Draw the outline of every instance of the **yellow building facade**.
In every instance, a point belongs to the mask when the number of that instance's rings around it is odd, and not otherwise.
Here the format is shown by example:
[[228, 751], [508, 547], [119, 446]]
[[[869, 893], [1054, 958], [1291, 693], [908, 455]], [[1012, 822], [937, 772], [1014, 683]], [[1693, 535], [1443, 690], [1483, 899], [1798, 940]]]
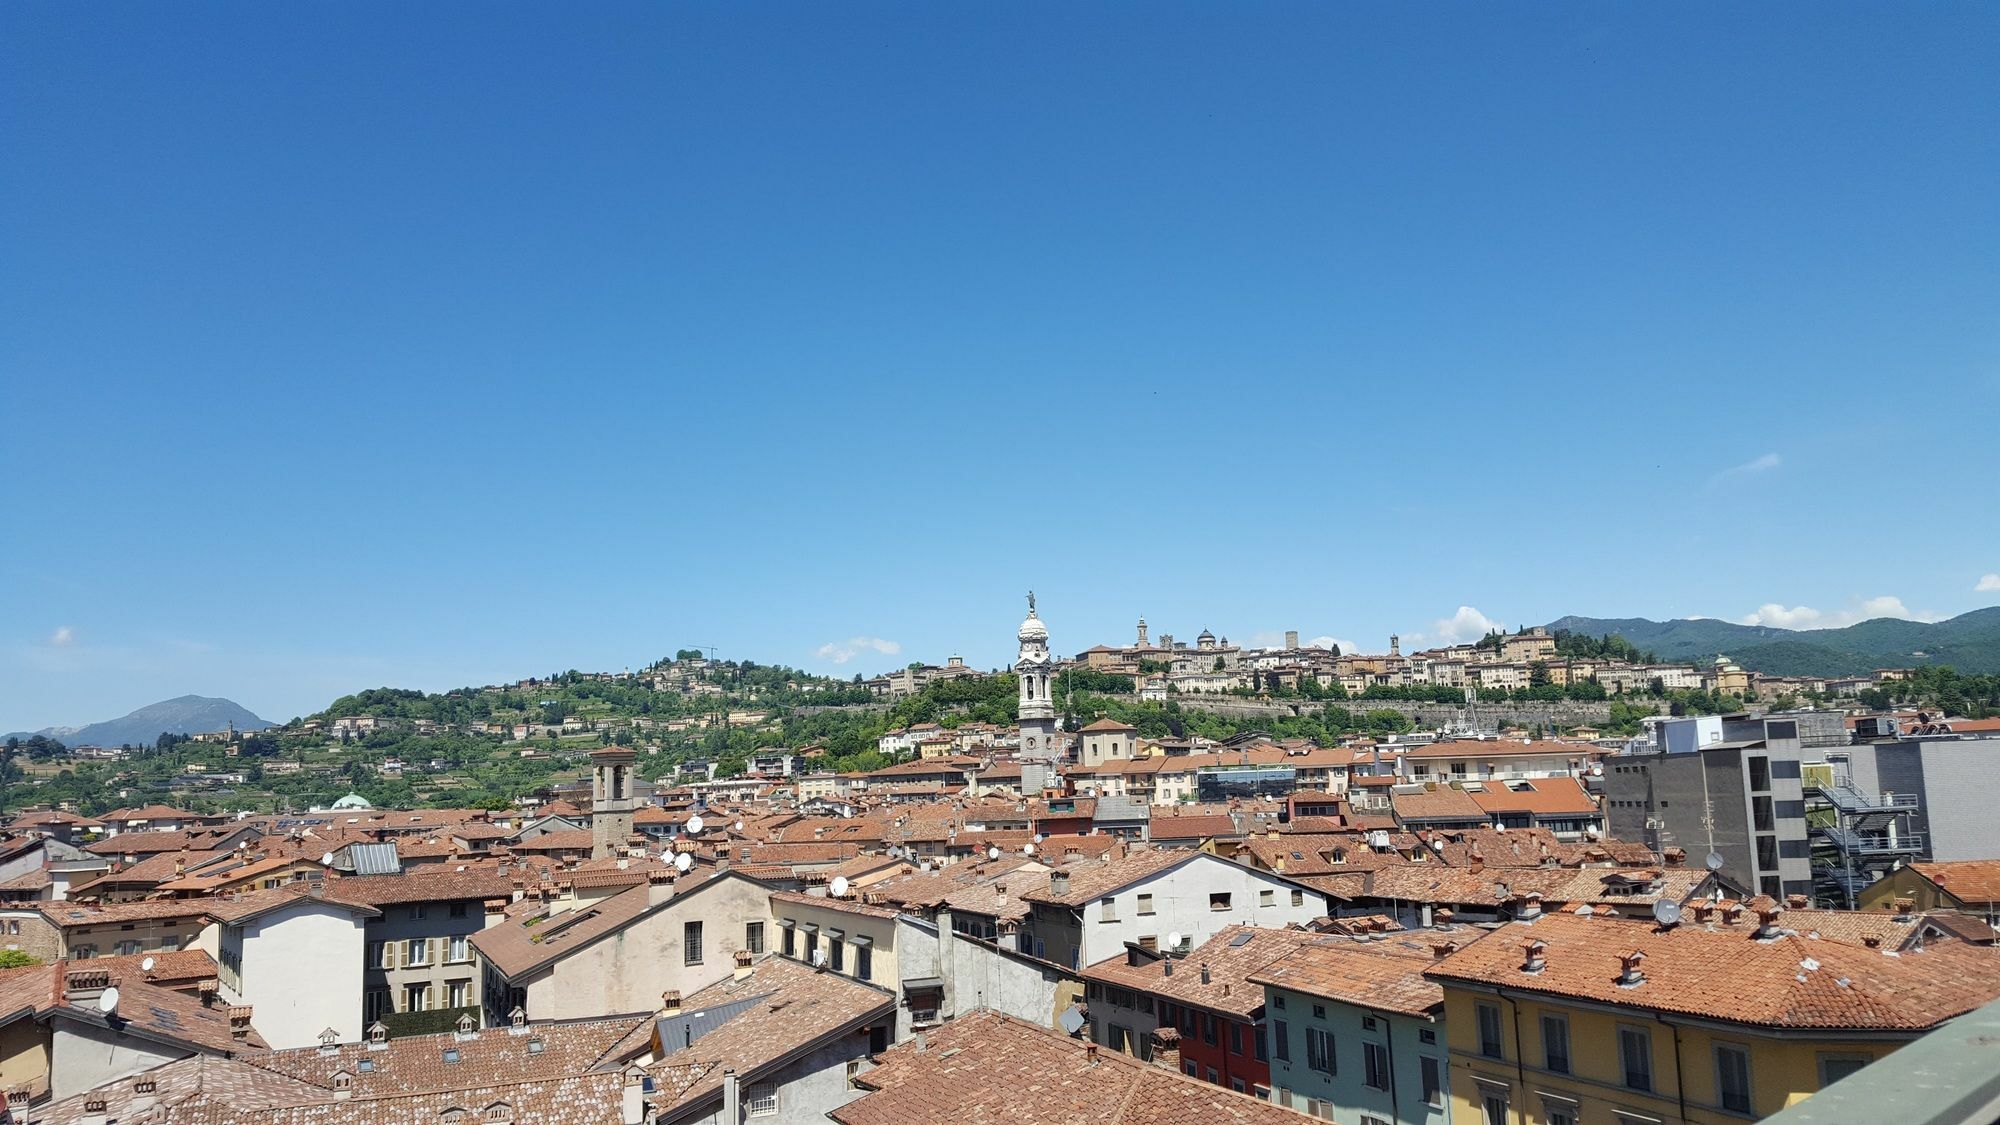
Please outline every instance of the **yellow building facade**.
[[[1446, 984], [1445, 999], [1453, 1122], [1480, 1125], [1650, 1125], [1655, 1122], [1738, 1123], [1773, 1114], [1915, 1038], [1915, 1034], [1861, 1037], [1758, 1029], [1506, 993], [1475, 991]], [[1489, 1031], [1496, 1018], [1501, 1033], [1496, 1058], [1482, 1045], [1482, 1006]], [[1628, 1073], [1628, 1063], [1644, 1064], [1639, 1073]]]

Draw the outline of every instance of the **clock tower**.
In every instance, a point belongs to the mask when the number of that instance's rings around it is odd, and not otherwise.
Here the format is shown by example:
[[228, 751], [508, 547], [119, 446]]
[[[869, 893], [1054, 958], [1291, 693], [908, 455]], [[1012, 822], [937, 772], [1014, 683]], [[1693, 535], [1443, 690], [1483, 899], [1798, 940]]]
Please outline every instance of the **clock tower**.
[[1028, 595], [1029, 612], [1018, 631], [1019, 653], [1015, 667], [1019, 683], [1019, 715], [1020, 745], [1018, 754], [1020, 758], [1047, 761], [1058, 755], [1056, 718], [1051, 694], [1054, 669], [1048, 646], [1048, 629], [1037, 616], [1034, 596], [1031, 591]]

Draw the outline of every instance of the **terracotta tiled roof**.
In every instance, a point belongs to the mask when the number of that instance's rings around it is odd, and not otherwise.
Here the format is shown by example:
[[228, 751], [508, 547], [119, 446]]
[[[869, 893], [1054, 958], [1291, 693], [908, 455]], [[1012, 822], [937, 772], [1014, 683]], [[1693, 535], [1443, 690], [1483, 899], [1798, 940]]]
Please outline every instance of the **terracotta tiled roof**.
[[683, 1009], [692, 1012], [755, 1000], [755, 1004], [735, 1014], [679, 1050], [666, 1043], [667, 1053], [650, 1067], [662, 1092], [655, 1110], [692, 1106], [720, 1095], [725, 1070], [734, 1069], [740, 1081], [751, 1082], [777, 1061], [859, 1023], [892, 1015], [897, 1001], [893, 993], [833, 972], [819, 972], [804, 964], [769, 954], [756, 961], [749, 975], [740, 979], [731, 976], [684, 999]]
[[1109, 718], [1104, 718], [1091, 723], [1081, 729], [1080, 733], [1101, 732], [1132, 731], [1137, 728]]
[[1206, 816], [1186, 816], [1152, 819], [1150, 833], [1153, 840], [1168, 839], [1201, 839], [1219, 836], [1229, 837], [1240, 836], [1241, 832], [1232, 818], [1226, 815], [1210, 815]]
[[1482, 935], [1480, 931], [1459, 929], [1448, 932], [1432, 930], [1388, 934], [1385, 940], [1358, 940], [1354, 938], [1326, 938], [1306, 944], [1249, 975], [1252, 985], [1269, 985], [1374, 1009], [1424, 1017], [1437, 1011], [1443, 1003], [1443, 988], [1422, 976], [1437, 957], [1432, 944], [1443, 941], [1465, 942]]
[[[1138, 965], [1129, 964], [1125, 953], [1087, 967], [1079, 974], [1086, 980], [1112, 984], [1245, 1019], [1265, 1004], [1262, 989], [1247, 983], [1251, 975], [1309, 943], [1326, 939], [1311, 931], [1259, 927], [1245, 924], [1230, 925], [1181, 958], [1160, 960]], [[1173, 973], [1166, 972], [1169, 960], [1173, 961]]]
[[66, 901], [39, 902], [32, 905], [57, 927], [93, 926], [150, 920], [202, 917], [210, 913], [214, 901], [206, 899], [162, 899], [98, 905]]
[[1524, 812], [1538, 816], [1588, 816], [1598, 812], [1597, 802], [1576, 779], [1568, 777], [1485, 782], [1480, 789], [1469, 793], [1475, 803], [1489, 814]]
[[[597, 1066], [634, 1028], [651, 1026], [651, 1012], [595, 1019], [531, 1024], [520, 1030], [505, 1027], [486, 1029], [462, 1036], [450, 1032], [392, 1038], [378, 1046], [362, 1043], [340, 1045], [330, 1050], [311, 1048], [276, 1051], [246, 1056], [247, 1062], [331, 1092], [335, 1072], [349, 1073], [355, 1098], [397, 1095], [495, 1085], [583, 1072]], [[445, 1050], [456, 1052], [455, 1062], [446, 1060]], [[358, 1064], [365, 1059], [371, 1064], [365, 1071]]]
[[1966, 904], [1984, 906], [2000, 902], [2000, 860], [1964, 860], [1939, 862], [1916, 862], [1908, 865], [1912, 871]]
[[1180, 849], [1151, 848], [1131, 851], [1123, 857], [1112, 857], [1099, 861], [1078, 861], [1067, 864], [1057, 871], [1067, 877], [1068, 891], [1057, 895], [1053, 878], [1049, 887], [1027, 894], [1034, 901], [1073, 906], [1080, 906], [1139, 881], [1185, 863], [1197, 861], [1204, 853]]
[[379, 916], [381, 912], [373, 906], [330, 898], [310, 893], [304, 885], [292, 885], [200, 900], [209, 903], [211, 917], [228, 924], [238, 924], [249, 919], [300, 903], [325, 905], [363, 917]]
[[[1788, 933], [1766, 941], [1754, 938], [1754, 926], [1710, 927], [1685, 923], [1666, 930], [1651, 923], [1546, 913], [1532, 922], [1508, 924], [1433, 965], [1427, 975], [1445, 984], [1460, 981], [1580, 999], [1617, 1006], [1692, 1015], [1765, 1027], [1816, 1029], [1922, 1031], [2000, 996], [2000, 951], [1955, 941], [1900, 955]], [[1620, 984], [1623, 957], [1634, 950], [1645, 955], [1638, 966], [1645, 980], [1634, 987]], [[1525, 972], [1524, 942], [1544, 942], [1540, 972]]]
[[376, 906], [511, 897], [512, 876], [500, 873], [493, 865], [465, 871], [429, 871], [420, 867], [404, 875], [359, 876], [327, 879], [325, 891], [327, 898]]
[[834, 898], [829, 895], [815, 895], [790, 891], [777, 891], [770, 895], [774, 910], [778, 909], [777, 904], [789, 903], [883, 919], [896, 917], [899, 912], [891, 907], [875, 905], [860, 901], [853, 897]]
[[1454, 820], [1485, 821], [1488, 815], [1466, 791], [1448, 787], [1439, 788], [1416, 793], [1392, 793], [1390, 799], [1392, 807], [1398, 819], [1405, 822], [1413, 820]]
[[1290, 1110], [1106, 1050], [1097, 1049], [1049, 1030], [985, 1010], [966, 1014], [928, 1033], [922, 1051], [914, 1040], [896, 1046], [880, 1057], [881, 1066], [860, 1076], [859, 1083], [873, 1092], [830, 1112], [841, 1125], [907, 1125], [914, 1122], [949, 1122], [959, 1125], [1219, 1125], [1295, 1125], [1305, 1119]]

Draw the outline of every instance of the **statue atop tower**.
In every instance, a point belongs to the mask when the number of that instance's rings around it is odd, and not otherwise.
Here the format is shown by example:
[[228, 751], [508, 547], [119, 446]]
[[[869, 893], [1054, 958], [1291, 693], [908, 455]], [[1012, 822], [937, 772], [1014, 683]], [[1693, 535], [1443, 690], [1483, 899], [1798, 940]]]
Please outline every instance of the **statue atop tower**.
[[1015, 669], [1019, 683], [1020, 758], [1048, 760], [1057, 754], [1056, 723], [1051, 691], [1054, 669], [1048, 645], [1048, 630], [1037, 614], [1034, 593], [1028, 593], [1028, 615], [1017, 631], [1019, 647]]

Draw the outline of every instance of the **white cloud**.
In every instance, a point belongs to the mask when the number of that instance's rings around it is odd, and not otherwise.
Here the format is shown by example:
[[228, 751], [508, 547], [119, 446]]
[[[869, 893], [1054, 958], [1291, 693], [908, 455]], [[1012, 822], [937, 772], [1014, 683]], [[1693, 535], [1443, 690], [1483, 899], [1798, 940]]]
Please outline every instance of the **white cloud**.
[[1738, 624], [1773, 627], [1790, 630], [1841, 628], [1861, 621], [1879, 618], [1892, 618], [1924, 622], [1936, 621], [1939, 615], [1927, 611], [1921, 612], [1910, 610], [1900, 598], [1892, 595], [1883, 595], [1865, 599], [1844, 609], [1824, 611], [1803, 605], [1788, 607], [1778, 603], [1766, 603], [1753, 612], [1736, 620]]
[[815, 651], [816, 657], [837, 664], [844, 664], [855, 657], [870, 652], [891, 656], [901, 652], [901, 645], [893, 640], [858, 635], [843, 642], [829, 642], [818, 647]]
[[1505, 627], [1500, 623], [1488, 617], [1473, 607], [1461, 605], [1451, 617], [1438, 619], [1433, 622], [1431, 633], [1444, 644], [1452, 644], [1475, 640], [1493, 631], [1505, 631]]
[[1974, 587], [1975, 592], [1993, 592], [2000, 591], [2000, 573], [1990, 573], [1981, 577]]
[[50, 645], [58, 647], [68, 647], [76, 641], [76, 633], [74, 627], [67, 625], [62, 625], [55, 629], [48, 639]]
[[1713, 475], [1710, 479], [1711, 485], [1733, 477], [1761, 473], [1778, 468], [1782, 463], [1781, 456], [1773, 451], [1759, 456], [1747, 462], [1723, 470]]

